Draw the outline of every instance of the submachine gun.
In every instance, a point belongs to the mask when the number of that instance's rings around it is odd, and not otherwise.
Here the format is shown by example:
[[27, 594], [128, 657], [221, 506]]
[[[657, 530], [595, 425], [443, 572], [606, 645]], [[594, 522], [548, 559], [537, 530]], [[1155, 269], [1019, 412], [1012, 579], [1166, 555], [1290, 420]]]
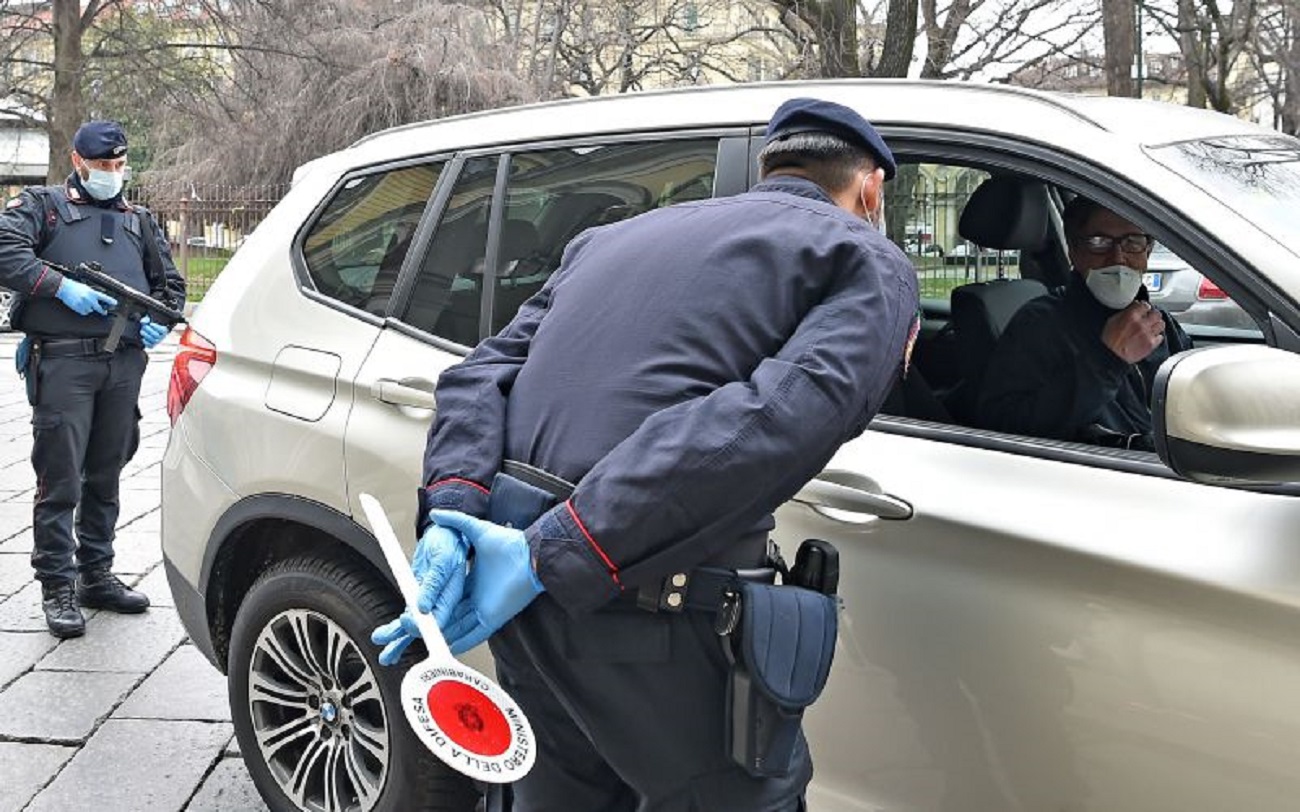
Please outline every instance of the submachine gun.
[[186, 322], [184, 314], [160, 301], [127, 285], [103, 271], [102, 266], [98, 262], [79, 263], [74, 270], [42, 260], [47, 265], [65, 275], [115, 299], [118, 303], [108, 311], [113, 319], [109, 334], [104, 340], [103, 347], [105, 352], [114, 352], [129, 321], [138, 321], [147, 314], [151, 321], [167, 327]]

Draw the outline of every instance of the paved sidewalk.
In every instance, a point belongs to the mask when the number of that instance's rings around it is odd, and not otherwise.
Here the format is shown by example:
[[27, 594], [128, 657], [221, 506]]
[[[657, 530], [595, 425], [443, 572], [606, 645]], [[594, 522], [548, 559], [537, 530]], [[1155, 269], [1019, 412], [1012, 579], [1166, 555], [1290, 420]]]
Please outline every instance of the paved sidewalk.
[[253, 788], [234, 741], [223, 678], [190, 644], [175, 612], [160, 561], [160, 464], [167, 441], [166, 389], [178, 330], [152, 353], [140, 401], [142, 441], [136, 456], [124, 472], [114, 571], [149, 595], [153, 605], [147, 613], [132, 617], [88, 610], [86, 636], [61, 642], [46, 633], [39, 595], [29, 564], [34, 476], [30, 467], [31, 436], [30, 410], [12, 360], [19, 335], [0, 333], [0, 812], [181, 812], [261, 812], [266, 809]]

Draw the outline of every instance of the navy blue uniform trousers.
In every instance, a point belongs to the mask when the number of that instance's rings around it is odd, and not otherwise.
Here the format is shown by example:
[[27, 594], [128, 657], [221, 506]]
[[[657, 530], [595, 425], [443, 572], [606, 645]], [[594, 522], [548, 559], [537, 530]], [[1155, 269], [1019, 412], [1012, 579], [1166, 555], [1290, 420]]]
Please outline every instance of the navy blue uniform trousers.
[[[802, 731], [786, 778], [753, 779], [729, 758], [725, 740], [726, 694], [729, 667], [710, 612], [647, 612], [622, 598], [599, 610], [575, 616], [567, 613], [545, 593], [489, 640], [501, 685], [525, 711], [538, 738], [539, 756], [528, 776], [497, 792], [513, 793], [513, 805], [496, 803], [496, 808], [520, 812], [798, 812], [804, 809], [803, 790], [811, 778], [812, 763]], [[640, 806], [631, 789], [645, 799]], [[680, 776], [691, 776], [684, 786]]]
[[27, 372], [39, 376], [32, 420], [34, 440], [31, 459], [37, 478], [34, 516], [32, 565], [39, 580], [46, 583], [74, 578], [78, 572], [111, 567], [116, 523], [119, 512], [119, 475], [135, 452], [139, 441], [138, 397], [148, 356], [140, 346], [122, 344], [113, 354], [57, 355], [52, 351], [40, 359], [38, 367]]

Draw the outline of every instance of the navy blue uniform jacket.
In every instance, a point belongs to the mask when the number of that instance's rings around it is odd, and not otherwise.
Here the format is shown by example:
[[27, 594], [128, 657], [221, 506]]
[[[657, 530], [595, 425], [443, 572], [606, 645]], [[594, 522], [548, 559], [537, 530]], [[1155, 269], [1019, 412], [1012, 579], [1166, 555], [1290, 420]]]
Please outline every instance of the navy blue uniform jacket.
[[1132, 447], [1153, 450], [1150, 388], [1160, 364], [1172, 354], [1191, 348], [1191, 341], [1175, 320], [1162, 310], [1166, 339], [1146, 358], [1136, 364], [1125, 363], [1099, 340], [1106, 321], [1116, 312], [1097, 302], [1080, 274], [1072, 273], [1063, 296], [1044, 296], [1027, 303], [1011, 320], [996, 346], [985, 374], [977, 413], [982, 426], [995, 430], [1079, 442], [1097, 442], [1091, 427], [1095, 424], [1120, 435], [1141, 435]]
[[[60, 187], [28, 187], [0, 209], [0, 283], [14, 291], [22, 302], [20, 319], [13, 326], [28, 333], [48, 337], [103, 337], [109, 334], [112, 319], [96, 314], [80, 316], [54, 298], [64, 278], [61, 273], [40, 260], [71, 267], [81, 262], [99, 261], [104, 271], [125, 284], [151, 295], [178, 310], [184, 306], [186, 283], [172, 261], [167, 238], [150, 213], [117, 197], [110, 201], [97, 201], [87, 196], [74, 174]], [[162, 268], [150, 268], [150, 254], [144, 241], [153, 239]], [[104, 242], [101, 216], [112, 217], [112, 242]], [[131, 343], [138, 343], [138, 324], [131, 322], [125, 335]]]
[[524, 461], [578, 484], [571, 498], [525, 529], [540, 579], [552, 597], [572, 613], [597, 608], [621, 593], [715, 558], [740, 537], [773, 527], [771, 512], [818, 472], [843, 442], [862, 432], [903, 368], [906, 345], [914, 336], [918, 304], [916, 273], [904, 254], [871, 226], [834, 205], [820, 188], [805, 179], [773, 178], [738, 196], [682, 204], [583, 232], [568, 245], [560, 268], [499, 334], [482, 342], [464, 361], [441, 374], [436, 391], [438, 411], [426, 448], [422, 509], [444, 507], [484, 516], [489, 486], [504, 457]]

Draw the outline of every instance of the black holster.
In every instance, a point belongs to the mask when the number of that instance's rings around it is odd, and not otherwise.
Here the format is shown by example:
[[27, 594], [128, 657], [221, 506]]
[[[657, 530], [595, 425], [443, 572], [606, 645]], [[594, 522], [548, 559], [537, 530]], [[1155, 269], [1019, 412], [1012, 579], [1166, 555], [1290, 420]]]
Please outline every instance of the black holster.
[[30, 405], [35, 407], [39, 399], [39, 365], [41, 353], [41, 341], [28, 336], [23, 339], [23, 343], [28, 345], [26, 363], [19, 368], [19, 374], [24, 380], [26, 397]]
[[756, 778], [786, 775], [798, 738], [803, 711], [818, 698], [828, 678], [837, 636], [837, 599], [831, 595], [794, 585], [739, 581], [734, 591], [728, 592], [718, 616], [719, 632], [726, 635], [732, 667], [728, 689], [729, 718], [726, 732], [731, 757]]

